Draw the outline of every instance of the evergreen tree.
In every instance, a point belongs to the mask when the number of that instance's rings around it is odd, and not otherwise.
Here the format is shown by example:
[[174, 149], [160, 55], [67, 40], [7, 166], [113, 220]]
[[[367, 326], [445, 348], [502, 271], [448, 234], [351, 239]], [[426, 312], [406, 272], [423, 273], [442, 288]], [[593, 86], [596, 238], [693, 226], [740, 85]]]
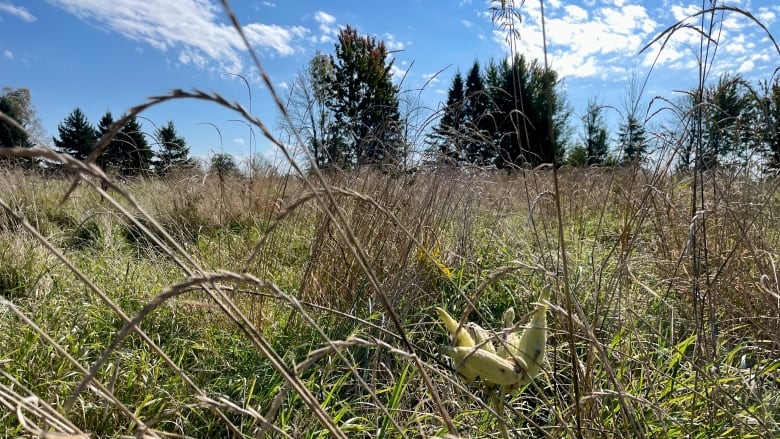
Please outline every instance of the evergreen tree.
[[157, 129], [155, 136], [159, 149], [156, 159], [151, 162], [157, 175], [163, 175], [175, 168], [183, 168], [192, 167], [193, 163], [189, 156], [189, 149], [184, 138], [178, 134], [172, 121], [169, 121], [167, 124]]
[[[546, 70], [535, 61], [529, 63], [523, 55], [516, 55], [511, 64], [507, 63], [502, 65], [502, 88], [496, 96], [496, 112], [494, 116], [499, 122], [497, 136], [500, 150], [496, 162], [497, 167], [518, 166], [535, 166], [556, 161], [561, 164], [564, 154], [570, 111], [563, 95], [557, 87], [559, 83], [556, 71]], [[552, 121], [548, 116], [548, 100], [552, 108]], [[550, 83], [550, 97], [547, 91], [547, 82]]]
[[[98, 159], [98, 164], [108, 168], [112, 168], [125, 176], [144, 174], [149, 172], [153, 154], [140, 125], [135, 116], [123, 126]], [[114, 122], [111, 112], [107, 111], [101, 119], [98, 126], [98, 131], [101, 138], [107, 133], [110, 127]]]
[[490, 97], [486, 89], [480, 69], [479, 62], [475, 60], [466, 78], [465, 91], [465, 97], [463, 106], [465, 134], [467, 138], [465, 148], [467, 162], [482, 165], [490, 163], [493, 151], [490, 132], [486, 130], [486, 119], [488, 119], [488, 111], [490, 107]]
[[464, 157], [465, 133], [465, 114], [463, 110], [464, 104], [464, 85], [460, 72], [456, 72], [449, 90], [446, 105], [443, 110], [443, 114], [438, 124], [429, 138], [429, 141], [437, 151], [441, 158], [451, 164], [458, 164]]
[[76, 107], [58, 126], [59, 138], [53, 138], [53, 142], [60, 152], [67, 153], [79, 160], [83, 160], [93, 151], [97, 137], [97, 132], [80, 108]]
[[339, 32], [335, 58], [331, 57], [334, 74], [330, 87], [329, 105], [336, 117], [329, 127], [330, 136], [326, 147], [332, 164], [341, 167], [359, 166], [364, 164], [397, 163], [400, 159], [402, 137], [397, 87], [392, 83], [392, 61], [387, 61], [388, 53], [384, 44], [369, 36], [359, 36], [354, 28], [348, 26]]
[[584, 144], [587, 159], [586, 165], [601, 164], [606, 160], [608, 151], [608, 137], [607, 130], [602, 113], [602, 107], [598, 105], [595, 101], [591, 100], [588, 104], [585, 116], [583, 118], [583, 124], [585, 133]]
[[765, 82], [761, 85], [762, 89], [762, 95], [760, 99], [759, 107], [761, 111], [760, 114], [759, 132], [763, 145], [762, 151], [766, 158], [766, 170], [770, 172], [777, 172], [780, 168], [780, 78], [771, 83]]
[[724, 159], [733, 161], [748, 154], [755, 149], [756, 144], [752, 141], [755, 136], [751, 127], [755, 109], [754, 100], [746, 89], [744, 81], [739, 75], [732, 77], [728, 75], [722, 75], [715, 86], [704, 89], [703, 101], [704, 133], [706, 141], [701, 152], [701, 165], [706, 169], [714, 168], [720, 165]]
[[[121, 152], [122, 150], [115, 136], [97, 158], [97, 164], [105, 169], [113, 169], [118, 170], [121, 164]], [[106, 111], [98, 123], [97, 130], [97, 137], [100, 141], [109, 130], [114, 121], [111, 111]]]
[[621, 124], [618, 134], [619, 143], [623, 152], [623, 160], [627, 163], [633, 163], [641, 161], [644, 157], [647, 147], [647, 142], [645, 128], [636, 115], [632, 111], [628, 116], [625, 122]]
[[588, 155], [587, 148], [580, 144], [578, 144], [569, 151], [566, 162], [567, 165], [575, 167], [583, 167], [588, 166]]

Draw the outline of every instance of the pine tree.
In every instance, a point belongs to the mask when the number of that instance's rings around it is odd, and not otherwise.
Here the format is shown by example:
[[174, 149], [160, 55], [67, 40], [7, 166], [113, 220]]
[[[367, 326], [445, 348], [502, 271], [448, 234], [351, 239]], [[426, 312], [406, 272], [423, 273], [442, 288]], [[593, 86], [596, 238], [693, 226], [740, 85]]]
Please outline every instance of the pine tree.
[[464, 102], [464, 85], [460, 72], [456, 72], [449, 90], [446, 105], [443, 110], [443, 114], [438, 124], [429, 137], [429, 142], [436, 150], [439, 155], [439, 158], [450, 164], [458, 164], [464, 157], [465, 133], [465, 114], [463, 110]]
[[773, 83], [763, 82], [762, 87], [763, 91], [760, 102], [761, 116], [763, 121], [760, 125], [759, 131], [764, 146], [762, 151], [767, 160], [766, 170], [770, 172], [777, 172], [780, 168], [780, 79], [775, 79]]
[[121, 170], [124, 175], [134, 175], [145, 174], [150, 171], [151, 161], [153, 153], [140, 124], [134, 116], [124, 125], [117, 136], [121, 143], [126, 160], [127, 166]]
[[[123, 126], [98, 159], [98, 164], [107, 168], [112, 168], [125, 176], [144, 174], [149, 172], [153, 153], [148, 143], [137, 118], [133, 117]], [[101, 119], [98, 126], [98, 131], [101, 138], [107, 133], [110, 127], [114, 122], [111, 112], [107, 111]]]
[[491, 160], [493, 151], [489, 133], [485, 129], [490, 104], [490, 100], [480, 69], [479, 62], [475, 60], [466, 78], [464, 103], [463, 107], [465, 132], [467, 137], [467, 142], [465, 146], [466, 158], [468, 162], [480, 165], [488, 164]]
[[167, 123], [156, 131], [155, 136], [159, 149], [156, 159], [151, 162], [157, 175], [163, 175], [175, 168], [187, 168], [193, 165], [192, 161], [189, 157], [189, 149], [184, 138], [178, 134], [172, 120]]
[[388, 53], [384, 44], [369, 36], [359, 36], [354, 28], [348, 26], [340, 31], [335, 56], [331, 58], [334, 76], [330, 86], [329, 106], [334, 112], [334, 120], [329, 127], [330, 136], [326, 147], [332, 164], [341, 167], [349, 167], [369, 164], [398, 163], [401, 152], [401, 124], [399, 112], [398, 90], [392, 81], [392, 61], [387, 61]]
[[[497, 136], [499, 140], [499, 154], [496, 160], [497, 167], [528, 166], [534, 167], [542, 164], [561, 163], [565, 152], [570, 111], [564, 97], [557, 87], [559, 83], [556, 71], [546, 70], [536, 61], [528, 62], [523, 55], [516, 55], [511, 64], [502, 64], [502, 87], [496, 98], [496, 111], [493, 116], [499, 123]], [[548, 116], [548, 101], [552, 108], [552, 121]], [[548, 97], [547, 85], [549, 81], [550, 92]]]
[[647, 140], [644, 126], [640, 122], [636, 114], [630, 113], [624, 123], [620, 126], [618, 134], [619, 143], [623, 152], [623, 160], [627, 163], [635, 163], [641, 161], [644, 157], [647, 147]]
[[97, 131], [91, 124], [81, 109], [77, 107], [69, 114], [63, 122], [58, 125], [59, 138], [53, 138], [53, 142], [60, 152], [67, 153], [79, 160], [83, 160], [93, 151], [97, 137]]
[[601, 164], [606, 160], [608, 151], [608, 137], [607, 130], [602, 113], [602, 107], [598, 105], [594, 100], [589, 101], [585, 116], [583, 118], [583, 122], [585, 134], [584, 143], [587, 156], [586, 165]]
[[[115, 136], [103, 150], [96, 160], [97, 164], [105, 169], [111, 169], [118, 170], [121, 164], [121, 148]], [[110, 127], [114, 122], [114, 121], [111, 111], [106, 111], [98, 123], [97, 130], [98, 140], [102, 139], [105, 134], [109, 131]]]

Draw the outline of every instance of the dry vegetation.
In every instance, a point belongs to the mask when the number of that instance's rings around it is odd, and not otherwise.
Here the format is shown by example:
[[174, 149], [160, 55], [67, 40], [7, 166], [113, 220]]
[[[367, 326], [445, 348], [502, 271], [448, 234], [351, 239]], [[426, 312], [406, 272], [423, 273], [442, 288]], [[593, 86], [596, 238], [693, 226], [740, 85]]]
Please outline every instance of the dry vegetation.
[[[306, 187], [303, 180], [277, 176], [227, 180], [201, 175], [130, 181], [102, 196], [85, 181], [62, 203], [71, 181], [5, 170], [0, 186], [4, 211], [0, 221], [1, 351], [0, 375], [3, 430], [11, 436], [55, 431], [74, 434], [215, 437], [267, 434], [274, 436], [429, 436], [450, 433], [489, 437], [498, 435], [500, 421], [516, 436], [771, 437], [779, 432], [778, 337], [780, 315], [776, 271], [778, 240], [776, 183], [708, 174], [700, 188], [706, 207], [691, 224], [689, 207], [693, 180], [688, 176], [652, 175], [640, 170], [562, 169], [558, 178], [569, 279], [563, 278], [552, 171], [500, 173], [447, 170], [398, 176], [369, 171], [329, 176], [323, 184]], [[431, 309], [441, 304], [459, 315], [470, 300], [477, 306], [472, 318], [487, 327], [499, 327], [501, 313], [509, 306], [528, 312], [540, 286], [554, 284], [549, 360], [535, 385], [508, 401], [502, 414], [490, 410], [482, 393], [462, 386], [435, 347], [448, 339]], [[696, 248], [691, 246], [693, 232], [707, 232]], [[576, 304], [566, 301], [565, 281]]]
[[[96, 166], [44, 149], [0, 151], [63, 163], [69, 175], [55, 178], [8, 167], [0, 170], [0, 432], [7, 437], [418, 437], [457, 435], [468, 437], [777, 437], [780, 433], [780, 281], [776, 264], [780, 256], [778, 180], [718, 172], [672, 173], [669, 166], [516, 171], [511, 174], [478, 170], [446, 169], [395, 175], [368, 170], [341, 173], [297, 172], [298, 177], [260, 174], [251, 179], [205, 175], [112, 181]], [[500, 328], [502, 313], [511, 305], [523, 316], [546, 284], [552, 285], [547, 359], [542, 374], [521, 393], [491, 407], [484, 392], [463, 385], [436, 348], [450, 340], [432, 310], [439, 305], [458, 316], [473, 303], [469, 318], [488, 328]], [[130, 116], [171, 99], [194, 98], [229, 107], [261, 130], [264, 123], [216, 95], [178, 90], [129, 111]]]

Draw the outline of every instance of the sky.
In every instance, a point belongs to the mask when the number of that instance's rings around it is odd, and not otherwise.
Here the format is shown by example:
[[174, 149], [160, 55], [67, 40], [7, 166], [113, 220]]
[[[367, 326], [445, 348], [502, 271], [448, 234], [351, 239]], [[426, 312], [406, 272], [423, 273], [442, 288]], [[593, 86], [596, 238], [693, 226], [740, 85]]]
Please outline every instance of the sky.
[[[249, 109], [278, 135], [281, 116], [219, 0], [0, 0], [0, 86], [28, 87], [50, 145], [59, 123], [78, 106], [95, 125], [107, 110], [118, 116], [131, 107], [176, 88], [212, 91]], [[522, 18], [514, 39], [493, 21], [488, 0], [396, 0], [392, 1], [236, 0], [229, 2], [277, 92], [285, 97], [290, 85], [316, 52], [333, 53], [339, 30], [347, 25], [383, 41], [392, 52], [394, 78], [419, 120], [429, 120], [443, 104], [454, 73], [466, 73], [476, 59], [483, 65], [491, 58], [498, 60], [514, 51], [543, 61], [544, 51], [540, 1], [515, 2]], [[659, 96], [670, 99], [699, 82], [700, 35], [689, 27], [673, 33], [669, 41], [641, 50], [676, 22], [698, 26], [702, 17], [688, 18], [702, 9], [703, 1], [667, 0], [554, 0], [543, 2], [549, 64], [558, 72], [573, 113], [574, 141], [580, 118], [590, 100], [604, 106], [610, 131], [614, 133], [633, 94], [643, 114], [657, 116], [664, 113]], [[252, 152], [276, 161], [280, 156], [273, 146], [237, 114], [205, 101], [180, 100], [153, 107], [139, 118], [147, 134], [171, 120], [187, 141], [193, 155], [206, 160], [215, 153], [229, 153], [244, 161]], [[715, 81], [722, 72], [739, 73], [752, 82], [770, 78], [780, 65], [780, 54], [765, 30], [739, 12], [727, 11], [714, 16], [719, 44], [708, 62], [712, 67], [708, 80]], [[774, 36], [780, 40], [780, 5], [774, 0], [744, 0], [721, 3], [748, 12]]]

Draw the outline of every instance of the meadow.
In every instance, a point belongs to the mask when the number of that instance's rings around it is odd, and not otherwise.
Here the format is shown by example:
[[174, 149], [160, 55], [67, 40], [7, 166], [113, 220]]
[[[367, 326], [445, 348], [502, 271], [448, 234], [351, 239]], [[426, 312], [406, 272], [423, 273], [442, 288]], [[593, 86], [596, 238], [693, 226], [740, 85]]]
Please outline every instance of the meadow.
[[[138, 437], [151, 438], [334, 437], [767, 438], [780, 436], [780, 203], [777, 178], [746, 167], [675, 171], [673, 155], [689, 141], [689, 130], [674, 136], [653, 132], [662, 153], [645, 162], [609, 167], [547, 167], [506, 171], [449, 166], [397, 173], [368, 168], [339, 172], [296, 168], [286, 175], [270, 169], [249, 177], [192, 171], [151, 178], [112, 179], [93, 163], [95, 157], [80, 161], [46, 148], [4, 148], [0, 154], [30, 157], [64, 165], [59, 175], [0, 166], [0, 434], [4, 437]], [[541, 291], [550, 287], [547, 351], [541, 373], [519, 393], [497, 400], [488, 388], [465, 384], [439, 349], [452, 341], [433, 309], [438, 306], [489, 329], [501, 330], [504, 312], [511, 306], [524, 324]], [[294, 168], [298, 163], [262, 121], [217, 94], [177, 90], [129, 110], [127, 118], [174, 99], [199, 99], [232, 109], [274, 143]], [[123, 123], [121, 119], [101, 141], [104, 147]], [[679, 23], [658, 36], [657, 42], [685, 25]], [[703, 52], [699, 61], [709, 67], [711, 52]], [[224, 3], [238, 33], [241, 26]], [[704, 13], [739, 9], [719, 6]]]
[[[550, 170], [504, 172], [445, 168], [400, 176], [367, 170], [306, 179], [269, 173], [251, 178], [193, 174], [118, 182], [106, 192], [86, 178], [66, 197], [73, 180], [6, 169], [0, 176], [0, 429], [5, 436], [70, 437], [231, 437], [502, 437], [775, 437], [780, 431], [779, 336], [780, 302], [776, 265], [779, 243], [777, 182], [715, 172], [699, 177], [644, 169], [563, 168], [554, 173]], [[432, 307], [440, 305], [459, 317], [470, 302], [475, 307], [468, 318], [487, 328], [500, 329], [502, 312], [512, 305], [521, 316], [531, 310], [542, 287], [552, 285], [547, 358], [541, 375], [497, 411], [485, 389], [464, 385], [436, 348], [450, 342]], [[691, 200], [694, 194], [702, 205], [692, 217]]]

